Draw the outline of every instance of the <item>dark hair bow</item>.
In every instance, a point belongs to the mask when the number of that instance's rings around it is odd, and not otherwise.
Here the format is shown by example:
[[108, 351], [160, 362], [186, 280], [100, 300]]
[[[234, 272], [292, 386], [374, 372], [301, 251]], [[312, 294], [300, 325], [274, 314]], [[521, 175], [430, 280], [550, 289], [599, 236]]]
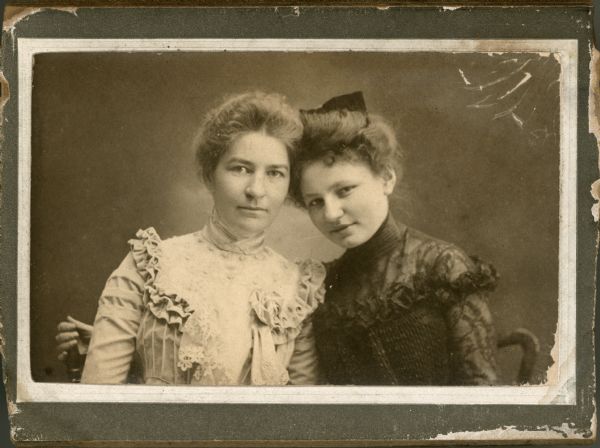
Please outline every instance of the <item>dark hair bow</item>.
[[302, 110], [303, 113], [324, 113], [324, 112], [345, 110], [362, 112], [366, 114], [367, 112], [363, 94], [361, 91], [351, 93], [338, 96], [332, 98], [323, 104], [320, 108], [307, 110]]
[[345, 109], [349, 111], [354, 111], [367, 112], [363, 94], [360, 90], [352, 93], [334, 97], [324, 103], [321, 107], [324, 111], [339, 110]]

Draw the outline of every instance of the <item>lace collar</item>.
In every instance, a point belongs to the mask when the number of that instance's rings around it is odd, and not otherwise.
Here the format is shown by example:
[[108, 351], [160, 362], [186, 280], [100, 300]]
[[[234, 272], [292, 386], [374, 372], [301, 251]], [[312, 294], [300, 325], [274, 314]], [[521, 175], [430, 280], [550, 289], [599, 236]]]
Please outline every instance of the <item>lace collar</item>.
[[214, 245], [221, 250], [238, 254], [248, 255], [255, 254], [264, 248], [264, 231], [257, 236], [241, 239], [237, 238], [226, 226], [218, 216], [214, 210], [207, 224], [202, 231], [203, 236]]

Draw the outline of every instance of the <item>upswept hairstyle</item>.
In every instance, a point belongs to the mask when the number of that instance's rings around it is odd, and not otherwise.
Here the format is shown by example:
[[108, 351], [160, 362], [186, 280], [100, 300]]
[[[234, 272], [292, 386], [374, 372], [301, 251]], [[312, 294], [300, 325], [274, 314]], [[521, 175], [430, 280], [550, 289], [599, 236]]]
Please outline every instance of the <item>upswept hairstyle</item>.
[[304, 131], [296, 157], [296, 163], [290, 190], [290, 195], [299, 206], [304, 207], [304, 203], [300, 189], [300, 182], [303, 169], [314, 162], [320, 161], [328, 165], [332, 165], [337, 161], [357, 161], [365, 163], [369, 166], [373, 173], [386, 178], [394, 170], [400, 175], [401, 152], [393, 129], [381, 117], [368, 114], [366, 111], [332, 110], [317, 109], [308, 111], [300, 111], [304, 127]]
[[302, 134], [303, 126], [298, 112], [288, 104], [284, 96], [275, 93], [251, 92], [230, 97], [224, 103], [208, 112], [203, 121], [196, 143], [196, 159], [198, 166], [198, 174], [206, 184], [210, 183], [215, 170], [221, 157], [236, 139], [250, 132], [260, 132], [280, 140], [287, 149], [291, 167], [293, 163], [297, 144]]

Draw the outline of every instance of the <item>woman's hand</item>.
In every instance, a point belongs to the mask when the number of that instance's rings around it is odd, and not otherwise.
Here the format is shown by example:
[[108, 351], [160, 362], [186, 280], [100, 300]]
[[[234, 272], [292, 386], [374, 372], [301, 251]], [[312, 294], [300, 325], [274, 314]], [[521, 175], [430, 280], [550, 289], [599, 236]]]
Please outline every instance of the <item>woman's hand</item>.
[[58, 354], [57, 358], [61, 361], [65, 361], [68, 355], [68, 351], [74, 347], [79, 346], [79, 354], [86, 354], [92, 333], [92, 326], [79, 321], [67, 315], [67, 321], [63, 321], [58, 324], [57, 329], [58, 332], [55, 338], [58, 344], [56, 348]]

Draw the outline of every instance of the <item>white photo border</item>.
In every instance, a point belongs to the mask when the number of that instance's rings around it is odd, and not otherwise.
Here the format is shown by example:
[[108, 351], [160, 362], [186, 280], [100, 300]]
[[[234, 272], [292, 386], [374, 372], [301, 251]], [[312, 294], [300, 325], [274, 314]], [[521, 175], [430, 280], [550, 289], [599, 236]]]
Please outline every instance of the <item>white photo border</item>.
[[[101, 402], [302, 404], [461, 404], [537, 405], [542, 404], [573, 405], [576, 401], [576, 252], [577, 204], [577, 93], [578, 45], [577, 39], [558, 39], [554, 40], [526, 39], [497, 40], [485, 39], [456, 40], [452, 39], [70, 39], [18, 38], [18, 245], [17, 280], [17, 402]], [[541, 385], [507, 386], [426, 386], [299, 386], [267, 387], [245, 386], [225, 387], [118, 385], [96, 385], [34, 382], [31, 375], [30, 344], [31, 121], [34, 55], [43, 53], [88, 52], [221, 52], [225, 50], [232, 52], [282, 51], [291, 52], [394, 52], [491, 53], [516, 52], [553, 54], [561, 64], [560, 104], [559, 302], [556, 341], [552, 353], [555, 363], [550, 369], [549, 382]]]

